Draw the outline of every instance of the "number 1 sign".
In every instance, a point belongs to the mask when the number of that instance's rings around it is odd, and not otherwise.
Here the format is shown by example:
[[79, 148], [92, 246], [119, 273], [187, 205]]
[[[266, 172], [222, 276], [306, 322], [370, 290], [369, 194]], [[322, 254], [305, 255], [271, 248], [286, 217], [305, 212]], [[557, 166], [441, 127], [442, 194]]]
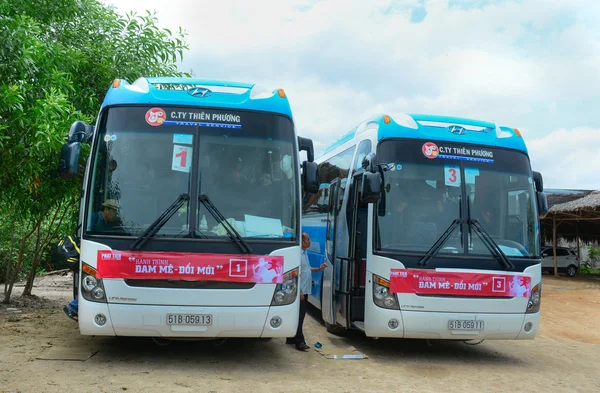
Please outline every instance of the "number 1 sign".
[[232, 277], [247, 277], [248, 261], [245, 259], [230, 259], [230, 268], [229, 275]]
[[192, 158], [192, 147], [178, 145], [174, 145], [173, 155], [172, 160], [172, 170], [184, 172], [189, 172], [191, 164]]

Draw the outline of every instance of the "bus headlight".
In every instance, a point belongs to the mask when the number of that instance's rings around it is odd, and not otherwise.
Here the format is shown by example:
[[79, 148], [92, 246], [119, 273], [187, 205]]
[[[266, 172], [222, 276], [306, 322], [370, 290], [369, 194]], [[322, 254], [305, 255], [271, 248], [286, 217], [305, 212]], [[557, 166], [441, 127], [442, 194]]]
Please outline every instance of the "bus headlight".
[[298, 267], [284, 274], [282, 283], [277, 285], [275, 289], [271, 304], [271, 306], [277, 306], [286, 305], [290, 304], [294, 302], [297, 296], [298, 278]]
[[396, 294], [389, 292], [389, 281], [384, 279], [381, 277], [373, 274], [373, 299], [375, 304], [380, 307], [388, 309], [392, 309], [399, 310]]
[[102, 279], [96, 277], [96, 270], [90, 266], [82, 262], [81, 283], [81, 293], [84, 299], [94, 302], [101, 302], [106, 303], [106, 299], [105, 290], [103, 284]]
[[96, 287], [97, 287], [98, 282], [96, 278], [96, 277], [89, 275], [84, 275], [82, 281], [82, 287], [85, 291], [90, 292]]
[[526, 313], [536, 313], [540, 311], [541, 301], [541, 294], [542, 284], [541, 282], [533, 288], [532, 293], [528, 301]]

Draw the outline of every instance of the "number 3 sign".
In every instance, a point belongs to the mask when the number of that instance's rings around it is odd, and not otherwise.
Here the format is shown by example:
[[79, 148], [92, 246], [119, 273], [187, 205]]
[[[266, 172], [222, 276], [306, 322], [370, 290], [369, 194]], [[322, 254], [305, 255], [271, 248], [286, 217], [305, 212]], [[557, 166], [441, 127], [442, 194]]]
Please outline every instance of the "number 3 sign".
[[174, 145], [173, 155], [172, 160], [172, 170], [184, 172], [189, 172], [191, 164], [192, 158], [192, 147], [183, 146], [179, 145]]
[[447, 165], [444, 167], [445, 175], [445, 184], [448, 186], [459, 187], [461, 184], [461, 179], [460, 166]]

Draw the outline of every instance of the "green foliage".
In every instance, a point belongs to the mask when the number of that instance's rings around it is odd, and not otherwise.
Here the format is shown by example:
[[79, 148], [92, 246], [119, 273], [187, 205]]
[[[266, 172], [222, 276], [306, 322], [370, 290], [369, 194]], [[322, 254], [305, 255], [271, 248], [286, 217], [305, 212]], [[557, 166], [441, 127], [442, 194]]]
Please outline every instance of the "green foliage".
[[585, 275], [596, 275], [600, 274], [600, 269], [594, 267], [600, 259], [600, 249], [595, 248], [588, 244], [588, 260], [584, 261], [580, 264], [580, 274]]
[[[93, 123], [107, 89], [114, 78], [124, 78], [131, 81], [143, 76], [182, 76], [176, 67], [187, 47], [185, 34], [181, 29], [175, 34], [166, 29], [159, 28], [155, 14], [136, 15], [132, 14], [120, 15], [114, 9], [96, 0], [0, 0], [0, 127], [0, 240], [0, 278], [11, 264], [18, 267], [22, 261], [17, 261], [18, 249], [22, 244], [25, 272], [31, 264], [38, 236], [36, 230], [26, 242], [25, 237], [40, 224], [40, 237], [55, 241], [53, 234], [60, 221], [62, 226], [57, 235], [74, 232], [78, 207], [72, 204], [64, 220], [52, 219], [59, 206], [65, 210], [71, 197], [78, 196], [79, 183], [61, 180], [57, 174], [58, 157], [71, 125], [76, 119]], [[10, 255], [12, 221], [14, 225], [16, 243]], [[48, 254], [49, 244], [42, 244], [44, 254]]]
[[600, 259], [600, 249], [594, 248], [593, 246], [589, 245], [588, 248], [588, 256], [591, 260], [595, 260], [596, 261]]

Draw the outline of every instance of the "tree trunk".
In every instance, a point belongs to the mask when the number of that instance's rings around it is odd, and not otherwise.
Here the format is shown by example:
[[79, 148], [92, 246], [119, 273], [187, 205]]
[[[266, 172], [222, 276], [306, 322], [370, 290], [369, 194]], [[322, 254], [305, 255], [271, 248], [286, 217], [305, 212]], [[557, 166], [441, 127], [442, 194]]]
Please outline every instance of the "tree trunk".
[[12, 267], [14, 263], [13, 259], [15, 240], [15, 218], [13, 218], [11, 222], [11, 245], [6, 272], [6, 277], [4, 289], [4, 295], [6, 296], [8, 289], [12, 272]]
[[36, 246], [34, 254], [34, 258], [31, 266], [31, 270], [28, 276], [24, 291], [23, 290], [22, 296], [28, 295], [29, 297], [31, 294], [31, 290], [33, 283], [39, 260], [38, 256], [40, 248], [41, 236], [41, 222], [44, 220], [41, 220], [37, 230], [36, 242]]
[[44, 239], [41, 244], [41, 246], [38, 250], [37, 248], [31, 270], [24, 290], [22, 295], [31, 295], [32, 290], [38, 266], [44, 251], [60, 227], [65, 216], [69, 208], [72, 204], [75, 198], [72, 198], [66, 206], [63, 212], [57, 225], [54, 227], [54, 222], [59, 211], [62, 206], [62, 203], [59, 204], [53, 217], [51, 221], [46, 235]]
[[8, 283], [8, 288], [5, 290], [3, 302], [5, 304], [9, 304], [12, 291], [15, 282], [21, 269], [23, 261], [23, 256], [28, 239], [29, 239], [41, 224], [41, 221], [40, 221], [27, 233], [21, 241], [16, 268], [12, 272], [9, 278]]
[[576, 232], [577, 232], [576, 236], [577, 248], [577, 252], [578, 262], [581, 262], [580, 242], [579, 227], [579, 221], [577, 221], [576, 224]]

